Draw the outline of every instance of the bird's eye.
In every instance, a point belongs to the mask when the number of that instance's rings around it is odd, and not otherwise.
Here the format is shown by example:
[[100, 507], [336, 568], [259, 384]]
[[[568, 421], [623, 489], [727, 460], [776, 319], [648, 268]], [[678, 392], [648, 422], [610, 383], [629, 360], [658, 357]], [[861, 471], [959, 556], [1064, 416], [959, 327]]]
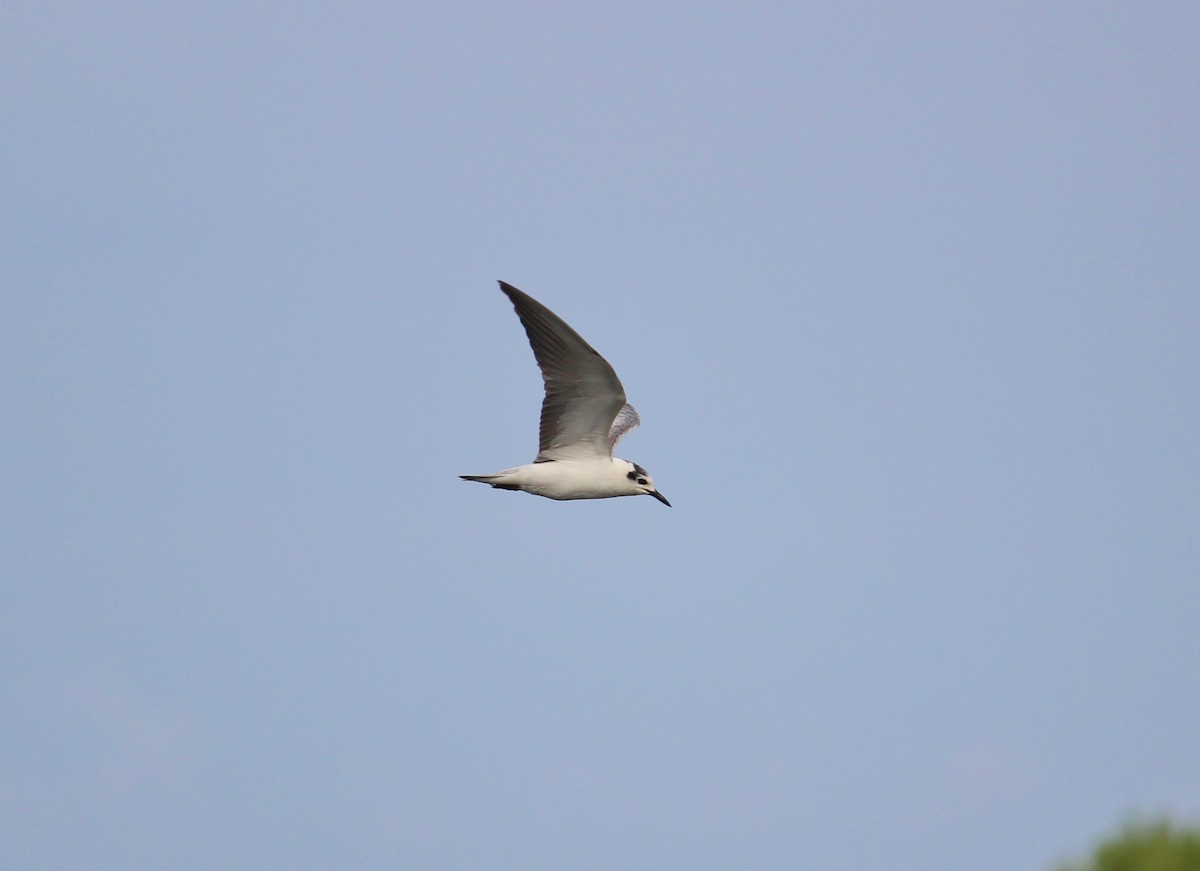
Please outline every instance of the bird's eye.
[[644, 478], [640, 477], [636, 480], [639, 485], [646, 485], [648, 481]]

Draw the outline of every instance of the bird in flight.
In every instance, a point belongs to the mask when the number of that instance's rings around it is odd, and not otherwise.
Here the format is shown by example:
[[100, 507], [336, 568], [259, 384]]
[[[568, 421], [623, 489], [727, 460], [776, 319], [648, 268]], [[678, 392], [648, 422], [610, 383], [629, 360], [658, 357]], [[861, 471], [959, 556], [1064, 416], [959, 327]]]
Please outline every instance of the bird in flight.
[[462, 475], [461, 479], [489, 484], [494, 488], [522, 491], [557, 500], [594, 499], [648, 494], [669, 507], [669, 501], [657, 490], [650, 475], [640, 465], [612, 456], [613, 448], [622, 437], [641, 423], [636, 410], [626, 402], [625, 392], [612, 366], [567, 324], [537, 300], [501, 280], [500, 288], [511, 300], [527, 334], [546, 387], [540, 418], [539, 451], [533, 463], [486, 475]]

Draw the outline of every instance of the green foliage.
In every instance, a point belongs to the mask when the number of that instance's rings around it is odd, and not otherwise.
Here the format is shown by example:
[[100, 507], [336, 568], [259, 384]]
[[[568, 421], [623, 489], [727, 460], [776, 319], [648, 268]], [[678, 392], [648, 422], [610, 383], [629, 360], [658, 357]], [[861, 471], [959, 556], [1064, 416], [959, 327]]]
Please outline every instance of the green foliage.
[[1139, 821], [1129, 823], [1116, 835], [1100, 843], [1091, 858], [1080, 864], [1069, 863], [1060, 866], [1055, 871], [1200, 871], [1200, 828], [1175, 825], [1166, 819], [1151, 822]]

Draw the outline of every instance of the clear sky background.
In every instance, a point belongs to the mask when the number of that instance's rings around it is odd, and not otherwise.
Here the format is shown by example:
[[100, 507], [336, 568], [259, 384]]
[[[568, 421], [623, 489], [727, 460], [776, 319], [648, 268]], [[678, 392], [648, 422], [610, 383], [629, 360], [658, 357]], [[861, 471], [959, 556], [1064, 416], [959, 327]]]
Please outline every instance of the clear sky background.
[[[16, 869], [890, 869], [1039, 869], [1082, 850], [1134, 810], [1200, 814], [1200, 9], [1195, 3], [180, 4], [16, 2], [0, 12], [2, 523], [0, 527], [0, 866]], [[532, 459], [542, 386], [523, 332], [495, 279], [513, 282], [563, 316], [614, 364], [645, 423], [618, 451], [648, 468], [674, 509], [647, 498], [561, 503], [458, 481]]]

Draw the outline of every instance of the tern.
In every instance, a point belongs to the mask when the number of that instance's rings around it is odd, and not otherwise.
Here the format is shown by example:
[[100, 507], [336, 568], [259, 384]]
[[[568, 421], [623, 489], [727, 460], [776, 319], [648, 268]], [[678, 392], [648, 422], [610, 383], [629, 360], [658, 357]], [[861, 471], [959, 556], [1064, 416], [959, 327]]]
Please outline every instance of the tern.
[[527, 334], [544, 381], [545, 393], [540, 416], [539, 451], [533, 463], [486, 475], [461, 475], [461, 479], [485, 483], [499, 489], [517, 490], [557, 500], [595, 499], [648, 494], [669, 507], [669, 501], [657, 490], [651, 477], [641, 465], [612, 456], [615, 444], [641, 422], [635, 409], [626, 402], [625, 392], [612, 366], [566, 323], [538, 301], [502, 280], [499, 287], [510, 299]]

